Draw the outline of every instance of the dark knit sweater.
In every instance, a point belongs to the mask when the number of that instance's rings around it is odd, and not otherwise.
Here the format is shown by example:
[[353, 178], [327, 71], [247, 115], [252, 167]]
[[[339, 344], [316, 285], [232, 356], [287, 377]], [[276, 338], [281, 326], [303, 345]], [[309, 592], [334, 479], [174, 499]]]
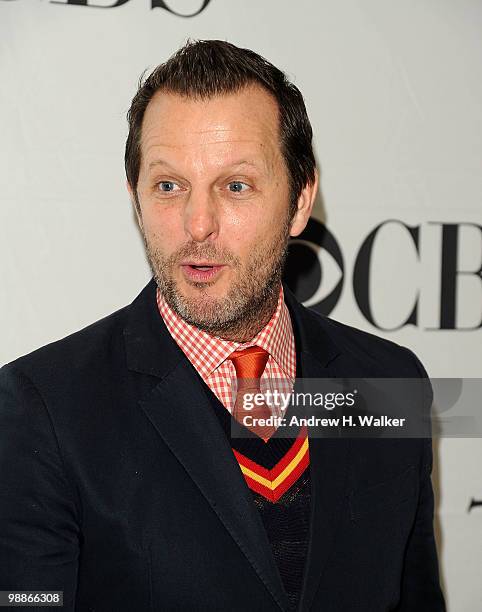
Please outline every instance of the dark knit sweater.
[[[309, 538], [310, 506], [311, 496], [309, 466], [293, 485], [274, 503], [255, 491], [251, 490], [253, 501], [261, 516], [281, 579], [291, 603], [291, 609], [296, 610], [301, 590]], [[246, 429], [246, 438], [232, 438], [231, 429], [234, 419], [213, 393], [207, 389], [214, 410], [230, 442], [232, 448], [267, 469], [272, 469], [292, 446], [295, 438], [282, 438], [279, 430], [266, 443]]]

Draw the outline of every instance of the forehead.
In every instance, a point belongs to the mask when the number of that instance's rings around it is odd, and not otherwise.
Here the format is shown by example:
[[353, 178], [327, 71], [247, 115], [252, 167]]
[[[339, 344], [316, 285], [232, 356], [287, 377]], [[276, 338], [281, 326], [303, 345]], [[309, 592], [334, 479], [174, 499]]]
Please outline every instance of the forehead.
[[250, 85], [237, 92], [204, 99], [195, 99], [164, 91], [157, 92], [149, 103], [144, 116], [142, 127], [141, 146], [143, 165], [147, 165], [160, 153], [187, 155], [215, 154], [223, 157], [242, 154], [273, 160], [280, 155], [278, 105], [274, 97], [258, 85]]

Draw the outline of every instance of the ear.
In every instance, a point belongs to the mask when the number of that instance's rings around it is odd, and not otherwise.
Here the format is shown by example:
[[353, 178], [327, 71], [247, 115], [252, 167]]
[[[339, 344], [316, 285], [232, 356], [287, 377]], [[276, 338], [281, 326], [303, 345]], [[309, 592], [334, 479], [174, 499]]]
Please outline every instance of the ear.
[[318, 188], [319, 181], [319, 177], [317, 169], [315, 169], [315, 178], [313, 183], [305, 185], [298, 198], [296, 211], [291, 222], [290, 237], [297, 237], [305, 228], [311, 215]]
[[129, 193], [130, 199], [134, 209], [139, 227], [140, 227], [141, 231], [143, 226], [142, 224], [142, 220], [140, 208], [137, 202], [136, 196], [132, 187], [129, 182], [130, 181], [126, 181], [126, 186]]

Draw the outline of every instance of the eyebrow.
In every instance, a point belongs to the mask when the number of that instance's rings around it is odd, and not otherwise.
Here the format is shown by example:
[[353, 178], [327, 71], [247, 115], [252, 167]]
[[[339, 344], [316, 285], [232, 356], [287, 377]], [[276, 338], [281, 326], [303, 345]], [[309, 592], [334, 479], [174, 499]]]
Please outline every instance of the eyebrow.
[[[247, 166], [252, 167], [256, 169], [260, 168], [259, 164], [251, 160], [238, 160], [234, 162], [227, 165], [227, 167], [238, 167]], [[170, 168], [174, 168], [166, 161], [161, 159], [156, 159], [149, 163], [148, 170], [150, 170], [154, 167], [159, 166], [165, 166]]]

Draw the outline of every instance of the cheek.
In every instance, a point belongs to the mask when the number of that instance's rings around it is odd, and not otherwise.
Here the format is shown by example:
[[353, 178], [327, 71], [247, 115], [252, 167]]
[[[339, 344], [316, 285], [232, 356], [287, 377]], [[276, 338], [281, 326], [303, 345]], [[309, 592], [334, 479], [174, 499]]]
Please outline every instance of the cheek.
[[228, 234], [237, 239], [243, 240], [249, 236], [265, 236], [274, 232], [281, 219], [270, 200], [265, 199], [258, 201], [240, 203], [236, 206], [224, 208], [221, 213], [220, 220], [221, 220], [220, 227], [224, 234]]
[[255, 209], [246, 210], [246, 214], [234, 216], [226, 226], [226, 234], [230, 235], [231, 239], [242, 244], [265, 242], [269, 242], [273, 235], [277, 234], [280, 229], [282, 221], [282, 217], [266, 206]]
[[166, 208], [162, 209], [158, 208], [151, 208], [147, 214], [143, 214], [143, 221], [144, 231], [149, 241], [166, 252], [171, 251], [182, 238], [182, 221], [177, 211], [170, 210]]
[[273, 220], [264, 218], [259, 219], [251, 217], [248, 222], [240, 222], [229, 227], [229, 231], [225, 232], [223, 237], [220, 236], [220, 243], [241, 260], [244, 266], [248, 265], [252, 266], [253, 261], [260, 257], [272, 248], [273, 236], [277, 228]]
[[253, 214], [249, 215], [233, 215], [228, 218], [224, 218], [224, 223], [220, 225], [219, 243], [231, 251], [243, 257], [247, 256], [252, 250], [254, 246], [260, 239], [263, 233], [262, 226]]

